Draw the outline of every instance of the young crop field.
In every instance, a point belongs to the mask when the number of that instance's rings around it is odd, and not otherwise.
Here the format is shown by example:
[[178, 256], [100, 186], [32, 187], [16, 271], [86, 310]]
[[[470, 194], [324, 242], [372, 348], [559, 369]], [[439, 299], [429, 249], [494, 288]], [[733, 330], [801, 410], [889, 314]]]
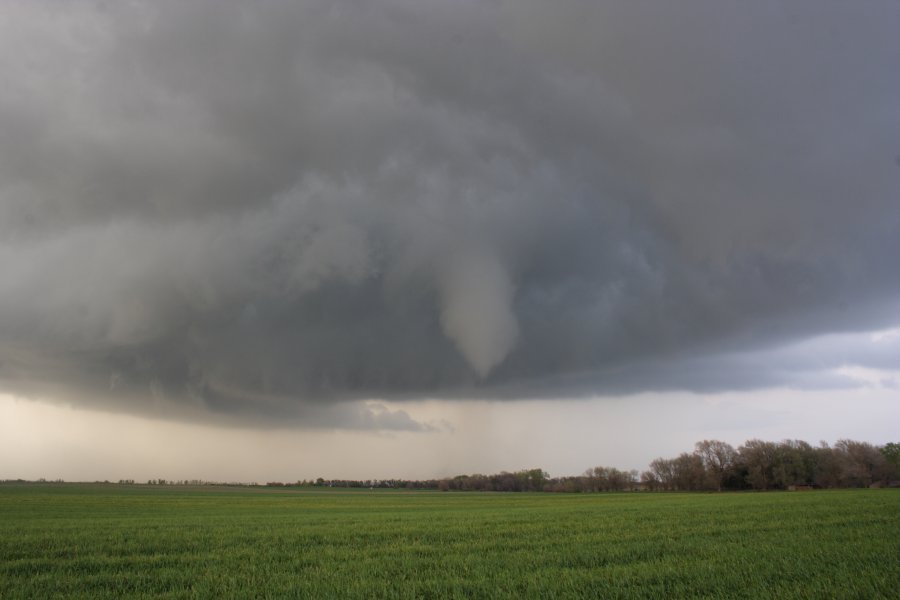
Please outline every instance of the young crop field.
[[0, 599], [161, 597], [170, 598], [523, 598], [896, 598], [900, 587], [900, 490], [856, 490], [786, 493], [685, 494], [653, 493], [591, 494], [516, 494], [365, 491], [56, 484], [0, 485]]

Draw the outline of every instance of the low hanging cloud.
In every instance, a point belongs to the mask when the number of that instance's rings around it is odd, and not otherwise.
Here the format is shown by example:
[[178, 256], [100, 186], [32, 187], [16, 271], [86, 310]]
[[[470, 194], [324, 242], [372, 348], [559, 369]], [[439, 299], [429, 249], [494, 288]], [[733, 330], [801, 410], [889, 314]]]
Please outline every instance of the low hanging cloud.
[[781, 370], [743, 357], [831, 333], [876, 330], [900, 323], [900, 132], [896, 2], [872, 1], [864, 11], [842, 2], [706, 2], [599, 5], [583, 1], [415, 2], [406, 0], [278, 2], [85, 2], [4, 2], [0, 13], [0, 390], [137, 413], [331, 427], [423, 429], [404, 413], [361, 403], [370, 399], [551, 397], [674, 389], [711, 390], [790, 384], [816, 369]]

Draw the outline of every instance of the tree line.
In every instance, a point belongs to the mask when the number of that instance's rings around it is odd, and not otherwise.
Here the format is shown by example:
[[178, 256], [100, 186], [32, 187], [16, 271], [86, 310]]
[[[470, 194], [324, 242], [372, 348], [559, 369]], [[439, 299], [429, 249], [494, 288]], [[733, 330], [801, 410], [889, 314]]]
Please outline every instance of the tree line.
[[[475, 474], [427, 480], [381, 479], [352, 480], [319, 478], [288, 483], [274, 481], [266, 483], [267, 487], [310, 487], [515, 492], [558, 492], [671, 491], [775, 490], [821, 488], [900, 487], [900, 443], [889, 443], [882, 446], [842, 438], [832, 446], [824, 442], [814, 446], [802, 440], [786, 440], [775, 442], [752, 439], [737, 447], [718, 440], [704, 440], [696, 443], [692, 452], [684, 452], [673, 458], [656, 458], [644, 472], [605, 466], [591, 467], [578, 476], [551, 477], [547, 472], [539, 468], [489, 475]], [[257, 486], [257, 483], [216, 482], [197, 479], [185, 480], [150, 479], [146, 485], [178, 485]], [[135, 485], [134, 479], [121, 479], [118, 484]], [[0, 483], [29, 483], [19, 479], [0, 481]], [[50, 481], [42, 478], [38, 483], [63, 483], [62, 479]]]
[[[880, 446], [842, 438], [832, 446], [824, 442], [814, 446], [802, 440], [786, 440], [775, 442], [752, 439], [737, 447], [718, 440], [704, 440], [696, 443], [693, 452], [685, 452], [673, 458], [656, 458], [644, 472], [604, 466], [591, 467], [579, 476], [551, 477], [546, 471], [537, 468], [489, 475], [475, 474], [428, 480], [328, 480], [302, 481], [297, 484], [321, 487], [417, 489], [430, 489], [446, 491], [549, 492], [670, 491], [774, 490], [819, 488], [900, 487], [900, 444], [893, 443]], [[267, 485], [287, 485], [275, 482]]]
[[696, 443], [693, 453], [683, 453], [673, 459], [659, 458], [651, 462], [649, 469], [641, 474], [641, 481], [647, 489], [678, 490], [767, 490], [806, 487], [831, 488], [845, 488], [896, 485], [900, 477], [900, 445], [891, 443], [879, 447], [866, 442], [843, 439], [830, 446], [826, 443], [815, 446], [801, 440], [786, 440], [775, 442], [752, 439], [737, 448], [717, 440], [705, 440]]

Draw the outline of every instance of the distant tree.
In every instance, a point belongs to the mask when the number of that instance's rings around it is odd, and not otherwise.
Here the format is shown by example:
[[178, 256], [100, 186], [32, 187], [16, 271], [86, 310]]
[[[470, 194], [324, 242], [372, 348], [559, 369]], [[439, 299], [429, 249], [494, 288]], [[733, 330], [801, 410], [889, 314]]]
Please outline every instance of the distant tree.
[[775, 484], [774, 468], [778, 452], [778, 446], [774, 443], [757, 439], [747, 440], [738, 450], [739, 456], [747, 471], [746, 481], [755, 489], [762, 490], [774, 488]]
[[653, 471], [648, 470], [644, 471], [640, 474], [640, 481], [644, 489], [650, 491], [655, 491], [661, 488], [662, 483], [657, 478]]
[[674, 459], [657, 458], [652, 461], [649, 466], [649, 471], [662, 489], [667, 490], [671, 490], [675, 489], [675, 472]]
[[702, 459], [696, 454], [683, 453], [674, 459], [673, 467], [674, 471], [674, 481], [676, 489], [686, 491], [693, 491], [705, 489], [707, 480], [706, 474]]
[[717, 440], [704, 440], [695, 444], [695, 454], [701, 458], [707, 478], [715, 489], [721, 491], [726, 479], [734, 465], [737, 452], [730, 444]]
[[881, 447], [880, 451], [885, 457], [887, 461], [895, 466], [900, 467], [900, 444], [894, 442], [890, 442]]
[[814, 483], [817, 460], [817, 454], [810, 444], [801, 440], [783, 440], [777, 447], [776, 458], [773, 472], [775, 487], [786, 488], [792, 485], [806, 485]]
[[528, 491], [542, 491], [546, 483], [549, 479], [549, 475], [545, 470], [538, 468], [522, 471], [517, 474], [522, 481], [523, 488]]
[[881, 481], [887, 479], [889, 470], [886, 457], [872, 444], [845, 439], [841, 439], [834, 445], [834, 450], [837, 455], [842, 471], [841, 484], [845, 487], [866, 487], [876, 481]]
[[586, 470], [584, 478], [585, 483], [584, 485], [585, 491], [622, 491], [631, 488], [636, 477], [636, 473], [628, 472], [612, 467], [607, 467], [599, 466]]

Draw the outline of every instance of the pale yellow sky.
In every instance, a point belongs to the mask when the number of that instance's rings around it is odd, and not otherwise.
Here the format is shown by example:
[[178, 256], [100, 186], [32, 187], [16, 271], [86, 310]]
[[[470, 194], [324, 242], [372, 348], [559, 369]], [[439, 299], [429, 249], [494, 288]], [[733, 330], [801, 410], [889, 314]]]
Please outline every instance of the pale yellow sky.
[[435, 424], [433, 432], [373, 432], [365, 431], [226, 428], [91, 411], [70, 406], [0, 395], [0, 478], [102, 480], [166, 478], [241, 481], [292, 481], [315, 478], [429, 478], [458, 474], [542, 467], [554, 475], [577, 474], [596, 464], [643, 470], [651, 459], [691, 450], [694, 442], [706, 438], [722, 439], [736, 445], [752, 437], [767, 439], [799, 438], [814, 443], [847, 437], [878, 443], [896, 440], [900, 423], [900, 402], [888, 376], [875, 380], [870, 372], [858, 374], [871, 380], [864, 388], [822, 391], [776, 390], [705, 395], [679, 393], [645, 394], [623, 398], [497, 402], [465, 402], [431, 401], [386, 404], [390, 408], [402, 408], [418, 421]]

